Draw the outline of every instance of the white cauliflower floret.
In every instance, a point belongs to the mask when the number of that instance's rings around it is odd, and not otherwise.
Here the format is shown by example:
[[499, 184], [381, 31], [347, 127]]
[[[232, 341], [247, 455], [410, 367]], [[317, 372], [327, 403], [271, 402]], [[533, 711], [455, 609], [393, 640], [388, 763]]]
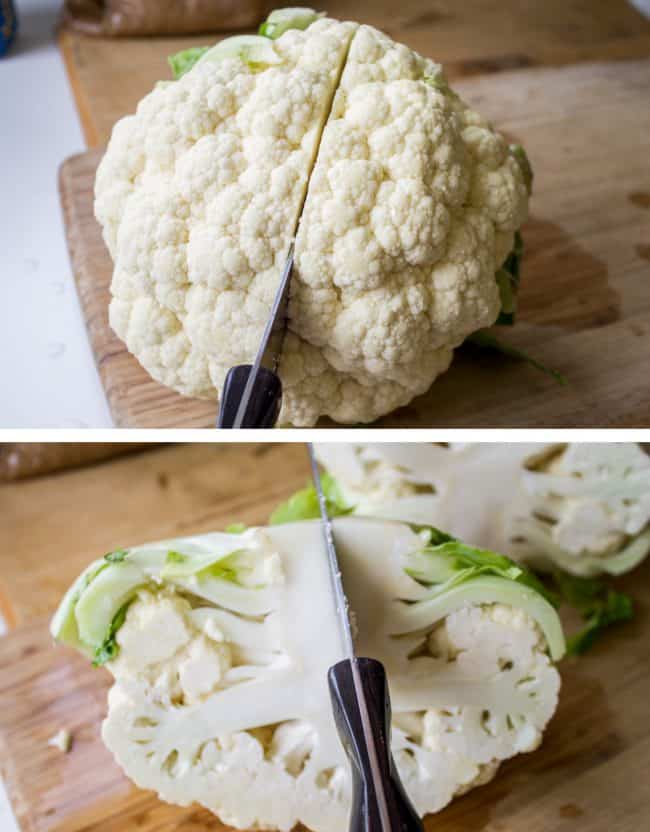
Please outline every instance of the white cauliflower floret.
[[636, 566], [650, 552], [650, 460], [644, 451], [635, 443], [583, 444], [574, 443], [553, 452], [522, 473], [522, 492], [510, 510], [507, 529], [513, 541], [513, 550], [532, 560], [538, 558], [550, 560], [574, 574], [592, 576], [605, 572], [618, 575]]
[[177, 82], [155, 88], [139, 105], [136, 114], [117, 123], [96, 177], [96, 214], [114, 263], [110, 325], [154, 378], [184, 394], [216, 399], [229, 367], [250, 361], [256, 352], [299, 215], [288, 327], [280, 369], [285, 393], [281, 422], [310, 426], [323, 414], [341, 422], [369, 422], [423, 393], [450, 364], [454, 351], [471, 333], [496, 321], [501, 304], [495, 273], [513, 246], [514, 233], [526, 218], [528, 195], [523, 173], [503, 138], [447, 88], [439, 66], [368, 26], [319, 18], [304, 31], [289, 30], [268, 45], [278, 61], [252, 67], [239, 58], [200, 62]]
[[212, 692], [222, 683], [231, 663], [230, 649], [227, 645], [211, 643], [204, 637], [196, 640], [189, 649], [186, 657], [180, 662], [178, 667], [179, 681], [185, 697], [188, 702], [197, 701]]
[[[173, 596], [169, 597], [161, 596], [154, 605], [151, 593], [142, 591], [138, 601], [132, 604], [127, 613], [124, 625], [120, 629], [117, 636], [121, 659], [136, 668], [159, 664], [170, 659], [189, 642], [191, 635], [185, 621], [185, 613], [189, 608], [189, 604], [181, 599]], [[165, 634], [164, 639], [159, 638], [160, 632]]]
[[303, 198], [322, 128], [354, 24], [320, 19], [307, 32], [289, 31], [272, 45], [282, 60], [260, 72], [238, 59], [201, 62], [179, 82], [156, 88], [140, 102], [137, 112], [117, 124], [97, 176], [95, 209], [115, 265], [110, 312], [111, 325], [154, 378], [186, 394], [213, 397], [221, 387], [228, 367], [248, 360], [256, 351]]
[[[162, 591], [154, 593], [141, 591], [137, 600], [129, 607], [125, 621], [117, 635], [117, 642], [120, 648], [119, 657], [108, 666], [118, 679], [134, 676], [147, 680], [156, 699], [168, 703], [181, 701], [187, 704], [198, 702], [223, 685], [226, 675], [232, 664], [231, 650], [213, 620], [199, 621], [198, 630], [192, 618], [192, 606], [180, 596]], [[210, 635], [201, 634], [202, 629]]]
[[[338, 483], [344, 503], [355, 507], [355, 513], [362, 515], [391, 517], [390, 505], [398, 505], [402, 516], [394, 518], [415, 522], [433, 521], [440, 485], [440, 466], [446, 466], [448, 454], [446, 449], [435, 445], [395, 445], [387, 443], [348, 443], [342, 444], [317, 443], [316, 448], [317, 459]], [[416, 458], [421, 462], [425, 458], [432, 474], [422, 476], [411, 467]], [[407, 505], [416, 516], [408, 514]]]
[[[445, 754], [463, 775], [454, 795], [462, 794], [470, 788], [486, 782], [495, 775], [500, 761], [518, 753], [532, 751], [540, 744], [546, 723], [556, 707], [560, 681], [545, 652], [545, 641], [537, 625], [525, 613], [500, 604], [479, 606], [466, 606], [448, 616], [429, 637], [428, 646], [431, 654], [439, 661], [453, 664], [454, 678], [474, 680], [479, 676], [487, 679], [500, 674], [508, 674], [514, 688], [525, 691], [531, 702], [526, 704], [525, 713], [514, 710], [485, 707], [483, 703], [430, 709], [410, 716], [422, 721], [417, 729], [418, 743], [427, 751]], [[402, 730], [411, 735], [412, 727]]]
[[[296, 242], [296, 265], [290, 313], [292, 329], [320, 350], [333, 370], [348, 377], [344, 397], [319, 396], [322, 412], [339, 421], [351, 421], [349, 397], [362, 397], [363, 412], [356, 420], [369, 421], [423, 393], [452, 360], [453, 350], [471, 333], [494, 322], [501, 304], [494, 274], [503, 261], [502, 251], [512, 246], [513, 233], [525, 219], [528, 197], [522, 176], [503, 139], [482, 122], [466, 136], [465, 106], [426, 82], [442, 74], [439, 66], [365, 25], [355, 33], [314, 167]], [[290, 408], [307, 374], [293, 361], [285, 378]], [[485, 195], [491, 186], [496, 190], [491, 203]]]
[[[135, 548], [103, 570], [99, 616], [115, 591], [114, 607], [122, 603], [126, 586], [132, 581], [134, 594], [117, 635], [119, 654], [106, 665], [114, 676], [101, 736], [127, 774], [140, 787], [155, 790], [163, 800], [183, 805], [199, 803], [236, 828], [292, 829], [299, 822], [315, 832], [336, 832], [347, 827], [351, 793], [349, 763], [337, 735], [327, 685], [327, 669], [341, 659], [341, 644], [320, 523], [304, 522], [249, 531], [240, 536], [213, 534]], [[336, 518], [333, 525], [345, 584], [354, 613], [357, 654], [378, 658], [386, 669], [391, 694], [393, 755], [405, 789], [420, 815], [439, 810], [457, 795], [492, 778], [502, 760], [536, 747], [557, 705], [560, 678], [553, 664], [565, 649], [558, 616], [541, 594], [497, 574], [451, 581], [449, 592], [409, 576], [407, 568], [431, 556], [420, 537], [404, 524], [356, 518]], [[92, 579], [77, 598], [67, 596], [55, 620], [55, 634], [82, 649], [80, 634], [96, 631], [89, 621], [75, 619], [77, 608], [91, 613]], [[238, 571], [272, 555], [280, 558], [271, 583], [248, 587], [238, 582]], [[237, 546], [237, 557], [228, 554], [228, 546]], [[456, 570], [452, 556], [446, 568]]]
[[650, 459], [636, 443], [576, 443], [565, 445], [518, 443], [452, 443], [448, 447], [416, 444], [371, 444], [317, 445], [318, 458], [335, 479], [344, 501], [358, 515], [387, 517], [442, 528], [460, 539], [500, 552], [543, 569], [556, 565], [575, 575], [620, 574], [635, 567], [650, 551]]
[[542, 698], [536, 702], [537, 710], [524, 715], [513, 713], [495, 714], [486, 708], [476, 707], [431, 710], [424, 715], [423, 745], [433, 750], [463, 751], [484, 764], [513, 752], [533, 751], [540, 743], [549, 712], [554, 711], [560, 680], [550, 687], [541, 682], [550, 663], [545, 651], [545, 640], [537, 625], [523, 611], [496, 604], [479, 607], [466, 607], [448, 617], [430, 638], [429, 649], [440, 651], [442, 630], [446, 649], [445, 661], [456, 661], [458, 672], [472, 678], [479, 672], [485, 674], [512, 673], [515, 686], [526, 691], [531, 699]]

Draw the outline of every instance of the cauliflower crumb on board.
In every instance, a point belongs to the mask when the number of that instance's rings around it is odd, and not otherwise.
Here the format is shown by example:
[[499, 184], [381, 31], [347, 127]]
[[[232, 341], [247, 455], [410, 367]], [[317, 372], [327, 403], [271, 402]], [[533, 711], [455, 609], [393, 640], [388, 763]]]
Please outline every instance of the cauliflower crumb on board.
[[495, 276], [513, 248], [516, 233], [527, 216], [529, 183], [527, 169], [499, 133], [449, 89], [439, 65], [367, 25], [316, 17], [306, 29], [289, 29], [268, 44], [261, 63], [222, 50], [221, 60], [201, 60], [177, 81], [160, 84], [139, 103], [136, 113], [117, 122], [96, 177], [95, 210], [114, 264], [109, 315], [111, 326], [153, 378], [187, 396], [218, 399], [228, 368], [251, 360], [258, 346], [298, 218], [289, 324], [280, 370], [284, 389], [281, 423], [309, 427], [323, 415], [344, 423], [370, 422], [421, 395], [450, 364], [454, 349], [474, 332], [492, 324], [499, 315], [502, 300]]
[[47, 745], [56, 749], [63, 753], [67, 753], [72, 749], [73, 738], [71, 733], [65, 729], [61, 729], [47, 741]]

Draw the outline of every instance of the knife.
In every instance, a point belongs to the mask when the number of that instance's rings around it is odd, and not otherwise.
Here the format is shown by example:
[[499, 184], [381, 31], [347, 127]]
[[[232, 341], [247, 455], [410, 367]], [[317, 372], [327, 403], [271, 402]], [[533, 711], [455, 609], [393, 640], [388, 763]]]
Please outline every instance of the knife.
[[224, 384], [216, 427], [225, 428], [273, 428], [279, 415], [282, 396], [282, 384], [278, 372], [279, 363], [287, 327], [287, 317], [290, 289], [290, 281], [294, 259], [294, 244], [291, 243], [280, 281], [262, 337], [254, 363], [235, 366], [228, 371]]
[[333, 531], [313, 446], [309, 442], [308, 449], [314, 485], [318, 500], [332, 586], [340, 628], [342, 650], [345, 658], [328, 670], [328, 682], [334, 717], [340, 739], [351, 764], [352, 778], [352, 805], [349, 832], [423, 832], [422, 822], [408, 798], [399, 778], [390, 748], [391, 709], [385, 669], [379, 660], [356, 657], [349, 619], [349, 606], [344, 589], [334, 541]]

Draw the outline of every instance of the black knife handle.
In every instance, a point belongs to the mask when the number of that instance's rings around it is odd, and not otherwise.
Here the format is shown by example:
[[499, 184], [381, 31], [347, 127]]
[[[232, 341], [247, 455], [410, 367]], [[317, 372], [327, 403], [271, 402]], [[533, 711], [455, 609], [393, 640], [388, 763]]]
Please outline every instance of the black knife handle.
[[[260, 367], [241, 428], [274, 428], [279, 415], [282, 397], [282, 385], [279, 376], [270, 370]], [[217, 423], [218, 428], [232, 428], [236, 417], [241, 400], [252, 365], [238, 365], [228, 371], [223, 388]]]
[[389, 829], [385, 829], [374, 784], [371, 765], [363, 729], [353, 677], [352, 662], [348, 660], [341, 661], [329, 669], [328, 680], [334, 716], [339, 736], [351, 763], [352, 777], [352, 807], [349, 832], [423, 832], [422, 822], [407, 796], [401, 783], [390, 749], [390, 733], [391, 711], [385, 670], [381, 662], [367, 658], [358, 658], [356, 662], [367, 705], [377, 752], [377, 767], [380, 781], [383, 786]]

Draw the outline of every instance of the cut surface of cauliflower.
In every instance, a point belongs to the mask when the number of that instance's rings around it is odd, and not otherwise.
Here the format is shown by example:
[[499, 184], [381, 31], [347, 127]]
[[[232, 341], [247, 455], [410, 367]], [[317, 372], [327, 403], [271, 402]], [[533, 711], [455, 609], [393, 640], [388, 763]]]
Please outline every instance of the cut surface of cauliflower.
[[638, 565], [650, 551], [650, 458], [636, 443], [574, 443], [547, 455], [523, 472], [522, 492], [509, 511], [506, 533], [512, 541], [511, 554], [533, 561], [540, 555], [574, 574], [589, 577], [605, 572], [615, 575], [628, 571]]
[[[300, 822], [316, 832], [336, 832], [347, 827], [350, 798], [349, 764], [337, 736], [327, 686], [327, 670], [342, 657], [335, 602], [331, 592], [320, 522], [306, 522], [248, 531], [240, 537], [218, 533], [131, 549], [124, 560], [104, 568], [103, 602], [119, 586], [113, 606], [124, 603], [122, 574], [134, 584], [124, 621], [116, 635], [119, 652], [107, 665], [114, 677], [101, 736], [129, 777], [140, 787], [155, 790], [163, 800], [183, 805], [199, 803], [236, 828], [275, 828], [288, 831]], [[514, 580], [482, 575], [445, 593], [405, 572], [414, 557], [433, 557], [418, 534], [405, 524], [358, 518], [336, 518], [334, 529], [346, 589], [356, 618], [356, 653], [380, 659], [387, 670], [393, 712], [392, 749], [402, 782], [420, 814], [439, 810], [457, 795], [492, 778], [502, 760], [537, 746], [557, 704], [560, 678], [552, 662], [562, 656], [563, 640], [557, 614], [541, 595]], [[255, 560], [276, 564], [268, 582], [243, 585], [237, 575]], [[64, 618], [75, 618], [74, 606], [67, 605]], [[53, 629], [68, 633], [59, 616]], [[92, 630], [79, 620], [79, 633]]]
[[650, 458], [636, 443], [573, 443], [566, 445], [536, 443], [453, 443], [449, 446], [393, 443], [337, 444], [322, 443], [316, 447], [319, 460], [336, 481], [345, 503], [359, 515], [386, 517], [421, 524], [433, 524], [470, 543], [498, 551], [543, 569], [558, 566], [573, 574], [588, 577], [605, 573], [620, 574], [633, 568], [650, 552]]
[[290, 29], [267, 46], [274, 59], [260, 66], [235, 56], [218, 61], [201, 60], [177, 82], [158, 86], [139, 103], [136, 113], [117, 122], [97, 175], [95, 210], [114, 263], [109, 323], [152, 377], [186, 395], [218, 399], [227, 369], [254, 358], [299, 216], [288, 331], [280, 368], [284, 391], [282, 423], [312, 426], [321, 415], [346, 423], [371, 421], [422, 394], [449, 365], [454, 351], [471, 333], [495, 322], [501, 306], [495, 275], [513, 246], [514, 234], [527, 217], [528, 193], [524, 173], [502, 136], [449, 90], [439, 66], [369, 26], [320, 18], [303, 30]]

